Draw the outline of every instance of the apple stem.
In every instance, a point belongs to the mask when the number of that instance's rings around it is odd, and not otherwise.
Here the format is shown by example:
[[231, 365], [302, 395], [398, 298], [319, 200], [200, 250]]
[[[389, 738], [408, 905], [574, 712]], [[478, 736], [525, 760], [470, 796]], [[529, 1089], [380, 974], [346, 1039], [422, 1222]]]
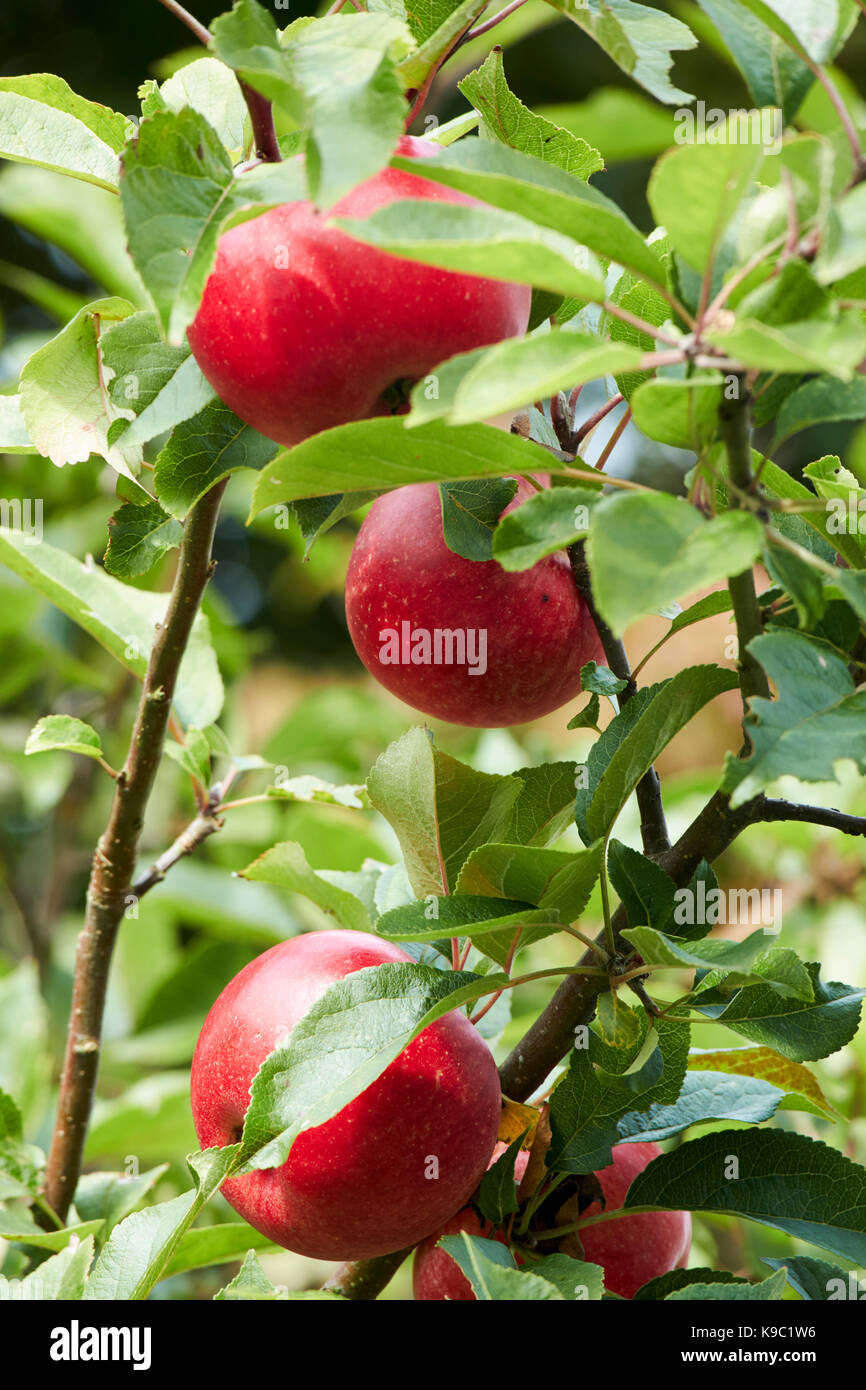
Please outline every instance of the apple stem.
[[[129, 905], [136, 897], [133, 880], [144, 813], [160, 766], [179, 669], [205, 589], [213, 572], [212, 545], [220, 504], [227, 482], [224, 478], [198, 501], [187, 517], [177, 570], [164, 621], [157, 627], [125, 763], [117, 777], [109, 819], [94, 856], [88, 889], [85, 922], [77, 943], [72, 1006], [59, 1093], [57, 1118], [48, 1158], [42, 1196], [46, 1208], [65, 1220], [77, 1186], [98, 1073], [105, 1001], [111, 960], [118, 930]], [[141, 887], [152, 886], [147, 875]]]
[[341, 1294], [348, 1299], [359, 1301], [372, 1301], [376, 1299], [411, 1252], [411, 1247], [388, 1255], [345, 1263], [328, 1279], [323, 1287]]
[[249, 113], [253, 131], [256, 155], [264, 162], [275, 163], [283, 161], [276, 132], [271, 102], [245, 82], [238, 79]]

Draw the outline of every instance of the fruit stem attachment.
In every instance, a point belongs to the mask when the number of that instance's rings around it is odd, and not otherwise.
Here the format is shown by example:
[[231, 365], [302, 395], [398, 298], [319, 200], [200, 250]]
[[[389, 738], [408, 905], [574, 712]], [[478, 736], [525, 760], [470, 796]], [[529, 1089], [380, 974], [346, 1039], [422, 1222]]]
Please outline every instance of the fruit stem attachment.
[[157, 628], [125, 763], [117, 778], [108, 823], [95, 851], [88, 890], [85, 922], [77, 943], [72, 1006], [59, 1093], [57, 1118], [48, 1158], [42, 1197], [52, 1211], [65, 1220], [77, 1186], [98, 1073], [103, 1017], [112, 953], [119, 928], [133, 892], [133, 877], [144, 815], [161, 760], [179, 670], [205, 588], [213, 572], [212, 545], [220, 504], [227, 480], [220, 481], [195, 504], [186, 520], [179, 561], [164, 620]]
[[323, 1287], [343, 1295], [347, 1299], [358, 1301], [374, 1301], [387, 1285], [412, 1250], [405, 1249], [395, 1253], [370, 1259], [344, 1263], [327, 1281]]

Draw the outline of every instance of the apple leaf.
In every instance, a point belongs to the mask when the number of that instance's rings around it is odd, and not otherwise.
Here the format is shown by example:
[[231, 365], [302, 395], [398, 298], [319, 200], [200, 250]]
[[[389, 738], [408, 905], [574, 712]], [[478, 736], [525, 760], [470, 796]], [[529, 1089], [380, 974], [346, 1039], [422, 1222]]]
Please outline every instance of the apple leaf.
[[638, 386], [631, 399], [634, 423], [643, 434], [664, 444], [700, 453], [705, 445], [715, 438], [718, 432], [718, 414], [722, 399], [724, 379], [719, 372], [705, 372], [680, 381], [655, 377]]
[[25, 745], [25, 754], [29, 755], [45, 751], [62, 750], [74, 752], [96, 759], [102, 758], [102, 749], [99, 735], [91, 726], [74, 717], [62, 715], [52, 715], [41, 718], [30, 732]]
[[708, 665], [686, 668], [670, 679], [639, 690], [607, 727], [591, 749], [585, 765], [586, 777], [577, 790], [575, 818], [582, 839], [587, 844], [601, 836], [607, 836], [636, 785], [670, 741], [693, 717], [696, 712], [721, 693], [737, 686], [736, 672]]
[[[428, 896], [424, 901], [409, 903], [382, 914], [376, 922], [376, 934], [395, 942], [435, 942], [446, 938], [467, 937], [474, 942], [480, 941], [479, 949], [500, 964], [504, 963], [509, 944], [517, 932], [539, 926], [555, 932], [559, 925], [559, 912], [548, 909], [537, 909], [527, 903], [494, 897], [458, 894], [441, 897]], [[494, 932], [502, 936], [502, 949], [498, 951], [496, 943], [487, 940]]]
[[34, 1221], [29, 1211], [18, 1208], [0, 1210], [0, 1238], [11, 1243], [22, 1242], [37, 1249], [59, 1251], [85, 1241], [100, 1230], [102, 1222], [98, 1220], [77, 1223], [67, 1227], [46, 1231]]
[[80, 1178], [75, 1193], [75, 1209], [83, 1220], [101, 1219], [103, 1223], [100, 1234], [102, 1240], [116, 1224], [134, 1210], [169, 1169], [168, 1163], [163, 1163], [145, 1172], [133, 1175], [122, 1172], [101, 1171], [83, 1174]]
[[758, 145], [738, 142], [736, 130], [715, 132], [718, 141], [681, 145], [661, 156], [654, 167], [648, 186], [648, 199], [657, 224], [664, 227], [672, 244], [688, 266], [700, 273], [712, 261], [724, 232], [736, 211], [763, 158], [763, 149]]
[[805, 53], [816, 63], [830, 62], [842, 46], [856, 21], [856, 9], [848, 0], [751, 0], [741, 0], [742, 5], [760, 19], [766, 27], [781, 37], [796, 53]]
[[212, 57], [202, 57], [186, 64], [168, 78], [158, 89], [163, 108], [176, 113], [188, 106], [203, 116], [216, 133], [224, 147], [236, 158], [240, 158], [244, 149], [245, 127], [248, 118], [246, 105], [236, 77], [224, 62]]
[[122, 579], [132, 578], [146, 573], [171, 549], [180, 545], [183, 535], [183, 529], [179, 522], [167, 514], [158, 503], [145, 504], [125, 503], [109, 520], [109, 541], [104, 560], [108, 573]]
[[191, 1191], [128, 1216], [115, 1227], [94, 1263], [83, 1296], [85, 1301], [144, 1301], [155, 1285], [165, 1274], [185, 1234], [198, 1214], [237, 1165], [240, 1151], [239, 1144], [220, 1149], [213, 1148], [190, 1156], [186, 1159], [196, 1185]]
[[[474, 848], [500, 835], [511, 821], [513, 808], [523, 789], [518, 777], [486, 774], [475, 770], [436, 749], [427, 730], [415, 727], [391, 744], [372, 767], [367, 783], [370, 802], [388, 821], [399, 840], [410, 882], [417, 898], [447, 894], [453, 887], [461, 867]], [[522, 893], [508, 895], [523, 901]]]
[[[763, 1257], [763, 1262], [771, 1267], [784, 1273], [786, 1280], [803, 1299], [810, 1301], [827, 1301], [833, 1299], [856, 1297], [859, 1301], [862, 1297], [861, 1286], [855, 1274], [812, 1256], [795, 1256], [783, 1258]], [[855, 1292], [851, 1294], [852, 1282]]]
[[289, 450], [282, 450], [263, 470], [254, 491], [250, 517], [277, 503], [352, 491], [387, 490], [416, 482], [433, 482], [550, 472], [551, 456], [538, 445], [482, 423], [457, 428], [433, 421], [407, 434], [403, 417], [390, 417], [357, 422], [320, 433]]
[[782, 1273], [772, 1275], [762, 1281], [754, 1283], [723, 1282], [692, 1283], [666, 1295], [666, 1301], [781, 1301], [786, 1279]]
[[93, 1257], [94, 1241], [92, 1234], [83, 1239], [69, 1243], [64, 1249], [44, 1260], [28, 1273], [14, 1283], [0, 1276], [0, 1301], [14, 1299], [48, 1301], [69, 1301], [80, 1300], [83, 1296], [89, 1267]]
[[[544, 849], [535, 846], [486, 843], [473, 850], [462, 867], [457, 883], [457, 893], [490, 897], [495, 902], [502, 898], [522, 901], [556, 914], [561, 922], [569, 923], [579, 918], [585, 909], [601, 868], [601, 844], [579, 851]], [[524, 945], [549, 934], [549, 930], [531, 926], [521, 939]], [[488, 954], [493, 948], [488, 944], [484, 950]]]
[[429, 74], [451, 50], [459, 37], [484, 10], [484, 0], [460, 0], [456, 4], [451, 0], [417, 0], [410, 6], [405, 6], [401, 0], [396, 4], [381, 6], [389, 9], [396, 15], [404, 17], [413, 36], [419, 45], [397, 64], [405, 88], [420, 90]]
[[476, 1200], [482, 1216], [488, 1221], [496, 1225], [501, 1225], [507, 1216], [518, 1210], [517, 1186], [515, 1176], [515, 1163], [520, 1152], [525, 1133], [515, 1139], [487, 1170], [481, 1180]]
[[715, 1212], [755, 1220], [862, 1265], [866, 1260], [866, 1171], [828, 1145], [800, 1134], [775, 1130], [748, 1130], [735, 1133], [721, 1131], [690, 1141], [652, 1161], [632, 1182], [622, 1209], [645, 1206], [665, 1209]]
[[[654, 250], [616, 204], [591, 185], [556, 166], [493, 141], [469, 137], [446, 149], [424, 168], [425, 178], [448, 185], [498, 208], [556, 232], [567, 226], [570, 237], [600, 256], [626, 266], [659, 285], [666, 286], [664, 270]], [[402, 157], [395, 157], [392, 164], [411, 173], [416, 164]]]
[[737, 807], [795, 768], [797, 777], [806, 783], [836, 780], [836, 764], [841, 760], [853, 760], [861, 771], [866, 773], [866, 691], [856, 690], [845, 660], [826, 644], [802, 633], [791, 630], [767, 632], [749, 642], [749, 648], [779, 691], [775, 700], [752, 698], [746, 722], [753, 751], [746, 760], [728, 757], [722, 787], [731, 794], [732, 805]]
[[654, 1103], [646, 1112], [631, 1112], [620, 1120], [618, 1126], [620, 1141], [662, 1142], [697, 1124], [721, 1122], [759, 1124], [771, 1118], [784, 1100], [784, 1091], [763, 1080], [723, 1073], [690, 1071], [686, 1073], [679, 1097], [671, 1104]]
[[[145, 675], [156, 624], [164, 619], [167, 595], [137, 590], [116, 580], [92, 564], [82, 564], [63, 551], [21, 533], [0, 527], [0, 560], [93, 637], [141, 680]], [[223, 690], [206, 616], [199, 614], [194, 622], [190, 644], [183, 658], [173, 703], [182, 722], [207, 727], [219, 717], [223, 700]]]
[[826, 371], [849, 382], [866, 354], [866, 327], [858, 310], [843, 310], [834, 316], [807, 319], [777, 326], [746, 317], [735, 320], [731, 325], [712, 328], [707, 331], [706, 337], [731, 357], [754, 369], [771, 372], [794, 373]]
[[783, 1102], [783, 1108], [807, 1109], [813, 1113], [833, 1116], [833, 1108], [827, 1101], [816, 1078], [808, 1068], [783, 1056], [769, 1047], [747, 1047], [724, 1050], [693, 1050], [689, 1053], [689, 1070], [708, 1070], [718, 1073], [728, 1073], [743, 1077], [759, 1079], [782, 1091], [785, 1097], [792, 1097], [792, 1102], [787, 1105]]
[[61, 77], [45, 73], [0, 78], [0, 156], [6, 159], [33, 164], [81, 179], [116, 192], [120, 169], [118, 155], [131, 128], [127, 118], [102, 105], [90, 102], [74, 93]]
[[691, 94], [671, 84], [669, 75], [674, 53], [691, 49], [698, 42], [690, 29], [674, 16], [629, 0], [590, 0], [548, 0], [551, 4], [588, 34], [619, 67], [660, 101], [671, 104], [692, 101]]
[[158, 456], [154, 468], [153, 481], [160, 503], [173, 516], [182, 519], [202, 496], [219, 481], [238, 469], [262, 470], [279, 451], [279, 446], [241, 420], [220, 400], [215, 398], [194, 416], [179, 423]]
[[567, 236], [514, 213], [478, 204], [466, 205], [410, 198], [382, 205], [367, 218], [336, 218], [335, 225], [359, 240], [406, 259], [472, 275], [532, 285], [559, 295], [599, 301], [605, 297], [602, 271], [593, 254]]
[[640, 1288], [634, 1296], [634, 1300], [645, 1301], [659, 1301], [667, 1298], [672, 1292], [693, 1285], [707, 1284], [712, 1281], [716, 1288], [730, 1284], [749, 1285], [749, 1280], [744, 1277], [735, 1275], [730, 1272], [698, 1267], [689, 1269], [676, 1269], [650, 1280]]
[[547, 846], [557, 840], [571, 821], [574, 796], [576, 766], [575, 762], [557, 762], [519, 769], [513, 774], [522, 784], [520, 793], [511, 810], [510, 820], [501, 837], [504, 841], [526, 846], [532, 845]]
[[[264, 1275], [254, 1249], [248, 1249], [239, 1273], [225, 1287], [214, 1294], [214, 1300], [259, 1301], [347, 1301], [342, 1295], [327, 1289], [288, 1290], [283, 1286], [277, 1287]], [[249, 1245], [259, 1246], [257, 1233], [245, 1225]], [[191, 1237], [200, 1233], [195, 1231], [188, 1233]]]
[[786, 397], [778, 413], [773, 448], [798, 431], [820, 423], [863, 419], [866, 414], [866, 381], [860, 375], [845, 383], [830, 375], [819, 375], [805, 382]]
[[101, 353], [102, 334], [108, 326], [134, 314], [134, 306], [127, 300], [112, 297], [86, 305], [56, 336], [30, 356], [20, 376], [21, 410], [29, 436], [38, 452], [60, 467], [85, 461], [97, 452], [118, 472], [132, 479], [141, 459], [141, 447], [128, 450], [122, 445], [108, 444], [111, 422], [131, 411], [107, 405]]
[[662, 493], [619, 493], [604, 498], [592, 511], [587, 550], [595, 598], [602, 615], [616, 635], [621, 635], [631, 621], [653, 613], [694, 590], [749, 569], [762, 552], [764, 531], [756, 518], [747, 512], [728, 512], [708, 521], [687, 500]]
[[556, 125], [548, 119], [529, 110], [509, 88], [505, 78], [502, 53], [495, 48], [487, 57], [482, 66], [457, 84], [459, 88], [480, 114], [482, 131], [489, 138], [564, 169], [568, 173], [584, 180], [605, 167], [602, 157], [587, 141]]
[[500, 1242], [469, 1235], [464, 1231], [444, 1237], [437, 1243], [455, 1261], [471, 1285], [477, 1301], [564, 1301], [565, 1296], [557, 1286], [532, 1271], [516, 1269], [512, 1254]]
[[711, 20], [744, 77], [757, 107], [779, 107], [786, 125], [792, 120], [815, 78], [808, 66], [796, 56], [787, 43], [738, 0], [698, 0], [699, 6]]
[[300, 894], [317, 905], [326, 914], [333, 917], [340, 928], [369, 932], [371, 925], [368, 913], [357, 897], [332, 883], [327, 878], [313, 870], [307, 860], [301, 845], [290, 841], [272, 847], [241, 871], [240, 876], [252, 881], [272, 884], [284, 890]]
[[196, 1269], [238, 1260], [258, 1250], [266, 1254], [279, 1253], [281, 1248], [243, 1221], [239, 1222], [224, 1222], [214, 1225], [187, 1230], [176, 1248], [175, 1254], [161, 1277], [167, 1278]]
[[492, 539], [492, 555], [507, 572], [518, 572], [530, 569], [544, 557], [564, 549], [587, 534], [590, 512], [600, 499], [600, 491], [588, 485], [551, 488], [537, 492], [499, 522]]
[[489, 561], [492, 556], [492, 540], [494, 531], [505, 507], [514, 499], [518, 483], [512, 479], [488, 479], [461, 483], [439, 484], [444, 541], [451, 551], [471, 561]]
[[253, 1082], [242, 1142], [245, 1171], [281, 1166], [299, 1132], [325, 1123], [365, 1090], [424, 1029], [447, 1013], [499, 988], [508, 977], [441, 970], [424, 965], [392, 963], [358, 970], [328, 988], [292, 1030], [287, 1042], [268, 1055]]
[[809, 1000], [783, 995], [769, 984], [740, 989], [726, 1006], [701, 1008], [699, 996], [696, 1005], [703, 1013], [759, 1046], [767, 1047], [795, 1062], [818, 1060], [840, 1050], [857, 1033], [864, 991], [841, 982], [821, 982], [818, 965], [807, 965], [815, 998]]
[[[157, 316], [153, 311], [141, 311], [110, 325], [102, 335], [100, 344], [103, 364], [111, 378], [108, 382], [109, 400], [124, 416], [114, 421], [109, 430], [109, 442], [115, 445], [122, 437], [124, 450], [139, 446], [199, 412], [216, 395], [192, 357], [187, 342], [173, 347], [164, 341]], [[125, 418], [132, 412], [135, 419]]]

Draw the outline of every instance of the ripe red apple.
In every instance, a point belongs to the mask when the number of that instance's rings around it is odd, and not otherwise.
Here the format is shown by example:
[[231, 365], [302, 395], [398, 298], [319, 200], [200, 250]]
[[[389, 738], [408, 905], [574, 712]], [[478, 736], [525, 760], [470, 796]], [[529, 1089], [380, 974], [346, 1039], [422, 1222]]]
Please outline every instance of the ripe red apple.
[[[414, 484], [385, 494], [374, 502], [355, 541], [346, 581], [346, 613], [350, 635], [361, 661], [383, 686], [420, 712], [457, 724], [488, 727], [522, 724], [552, 712], [580, 693], [580, 670], [587, 661], [605, 659], [588, 609], [577, 591], [566, 552], [556, 552], [524, 572], [507, 572], [495, 561], [467, 561], [450, 550], [444, 540], [438, 487], [434, 484]], [[508, 511], [532, 494], [531, 486], [522, 479]]]
[[[627, 1299], [632, 1298], [639, 1288], [651, 1279], [686, 1265], [690, 1249], [692, 1229], [690, 1212], [659, 1211], [622, 1217], [585, 1228], [579, 1232], [586, 1260], [604, 1267], [606, 1289]], [[656, 1144], [651, 1142], [622, 1143], [612, 1149], [612, 1163], [597, 1173], [606, 1201], [606, 1212], [622, 1208], [629, 1187], [639, 1173], [664, 1151]], [[583, 1213], [583, 1217], [598, 1214], [602, 1208], [596, 1201]]]
[[[383, 394], [397, 382], [417, 381], [445, 359], [526, 331], [531, 295], [529, 287], [460, 274], [394, 257], [358, 241], [328, 223], [334, 217], [365, 218], [385, 204], [408, 198], [467, 204], [475, 200], [416, 175], [387, 168], [354, 189], [325, 215], [309, 202], [282, 205], [228, 231], [219, 240], [217, 258], [188, 338], [195, 359], [220, 398], [246, 422], [283, 445], [293, 445], [315, 433], [350, 421], [392, 412]], [[419, 159], [436, 155], [438, 147], [429, 141], [403, 136], [397, 153]]]
[[[691, 1218], [688, 1212], [663, 1211], [621, 1217], [580, 1230], [586, 1260], [604, 1268], [605, 1289], [629, 1300], [649, 1280], [687, 1263], [691, 1239]], [[504, 1236], [487, 1228], [471, 1206], [455, 1214], [440, 1231], [427, 1238], [416, 1250], [413, 1279], [415, 1300], [474, 1300], [470, 1284], [457, 1265], [437, 1244], [443, 1235], [465, 1230], [470, 1234], [491, 1237], [504, 1242]], [[611, 1164], [596, 1173], [606, 1199], [606, 1211], [620, 1210], [633, 1179], [663, 1150], [654, 1143], [628, 1143], [613, 1147]], [[527, 1160], [521, 1152], [516, 1167], [517, 1179], [521, 1178]], [[597, 1201], [584, 1211], [583, 1216], [596, 1215], [602, 1208]]]
[[[424, 1030], [366, 1090], [326, 1123], [300, 1133], [284, 1165], [227, 1180], [221, 1189], [229, 1202], [256, 1229], [284, 1247], [307, 1256], [337, 1260], [373, 1257], [412, 1245], [438, 1227], [471, 1194], [485, 1168], [500, 1122], [501, 1094], [493, 1055], [464, 1013], [451, 1012]], [[200, 1035], [192, 1065], [192, 1112], [201, 1146], [227, 1145], [238, 1140], [249, 1101], [249, 1089], [260, 1065], [329, 986], [359, 969], [412, 959], [399, 948], [367, 933], [326, 929], [292, 938], [261, 954], [234, 977], [213, 1005]]]

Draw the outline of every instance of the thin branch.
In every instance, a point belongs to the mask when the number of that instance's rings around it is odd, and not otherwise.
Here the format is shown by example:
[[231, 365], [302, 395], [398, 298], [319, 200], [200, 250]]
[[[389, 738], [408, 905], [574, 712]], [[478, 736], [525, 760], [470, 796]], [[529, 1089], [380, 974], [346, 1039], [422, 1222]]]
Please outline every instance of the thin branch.
[[469, 42], [491, 30], [524, 4], [527, 0], [511, 0], [511, 3], [495, 15], [467, 32], [461, 43]]
[[[738, 633], [740, 686], [744, 711], [748, 713], [748, 700], [753, 697], [770, 698], [770, 688], [767, 676], [757, 659], [748, 649], [748, 644], [762, 632], [763, 625], [755, 589], [753, 570], [749, 569], [729, 579], [729, 587]], [[720, 412], [721, 431], [727, 454], [729, 478], [734, 487], [747, 494], [752, 486], [750, 422], [749, 398], [742, 393], [738, 398], [723, 402]]]
[[759, 821], [764, 822], [802, 822], [829, 827], [853, 836], [866, 836], [866, 818], [841, 812], [836, 809], [762, 798], [759, 807]]
[[77, 944], [72, 1006], [58, 1104], [58, 1113], [47, 1164], [43, 1195], [53, 1210], [65, 1219], [77, 1185], [98, 1072], [105, 998], [114, 943], [129, 899], [144, 814], [160, 763], [179, 670], [203, 593], [214, 568], [211, 551], [220, 502], [225, 488], [225, 480], [200, 499], [187, 518], [177, 571], [164, 622], [157, 629], [125, 764], [118, 777], [108, 823], [95, 851], [89, 885], [85, 922]]
[[857, 126], [838, 89], [825, 69], [806, 54], [801, 52], [801, 57], [807, 64], [825, 91], [838, 116], [851, 149], [854, 168], [849, 187], [866, 180], [866, 160]]
[[[626, 684], [619, 697], [622, 707], [635, 695], [637, 689], [623, 644], [612, 632], [597, 610], [592, 592], [590, 576], [582, 541], [570, 546], [568, 551], [576, 586], [590, 613], [603, 647], [608, 666], [618, 679], [624, 680]], [[650, 768], [637, 785], [636, 794], [641, 817], [641, 835], [645, 854], [654, 858], [669, 849], [670, 845], [659, 780], [654, 768]]]
[[623, 402], [623, 397], [621, 393], [616, 393], [574, 431], [573, 438], [575, 443], [574, 452], [576, 452], [582, 442], [610, 412]]
[[609, 439], [595, 465], [598, 470], [603, 470], [618, 442], [632, 418], [632, 410], [630, 405], [617, 423]]
[[204, 840], [221, 829], [223, 822], [222, 817], [218, 815], [212, 792], [207, 809], [194, 818], [168, 849], [154, 863], [144, 875], [133, 883], [130, 892], [133, 897], [140, 899], [166, 877], [168, 871], [183, 858], [193, 853]]

